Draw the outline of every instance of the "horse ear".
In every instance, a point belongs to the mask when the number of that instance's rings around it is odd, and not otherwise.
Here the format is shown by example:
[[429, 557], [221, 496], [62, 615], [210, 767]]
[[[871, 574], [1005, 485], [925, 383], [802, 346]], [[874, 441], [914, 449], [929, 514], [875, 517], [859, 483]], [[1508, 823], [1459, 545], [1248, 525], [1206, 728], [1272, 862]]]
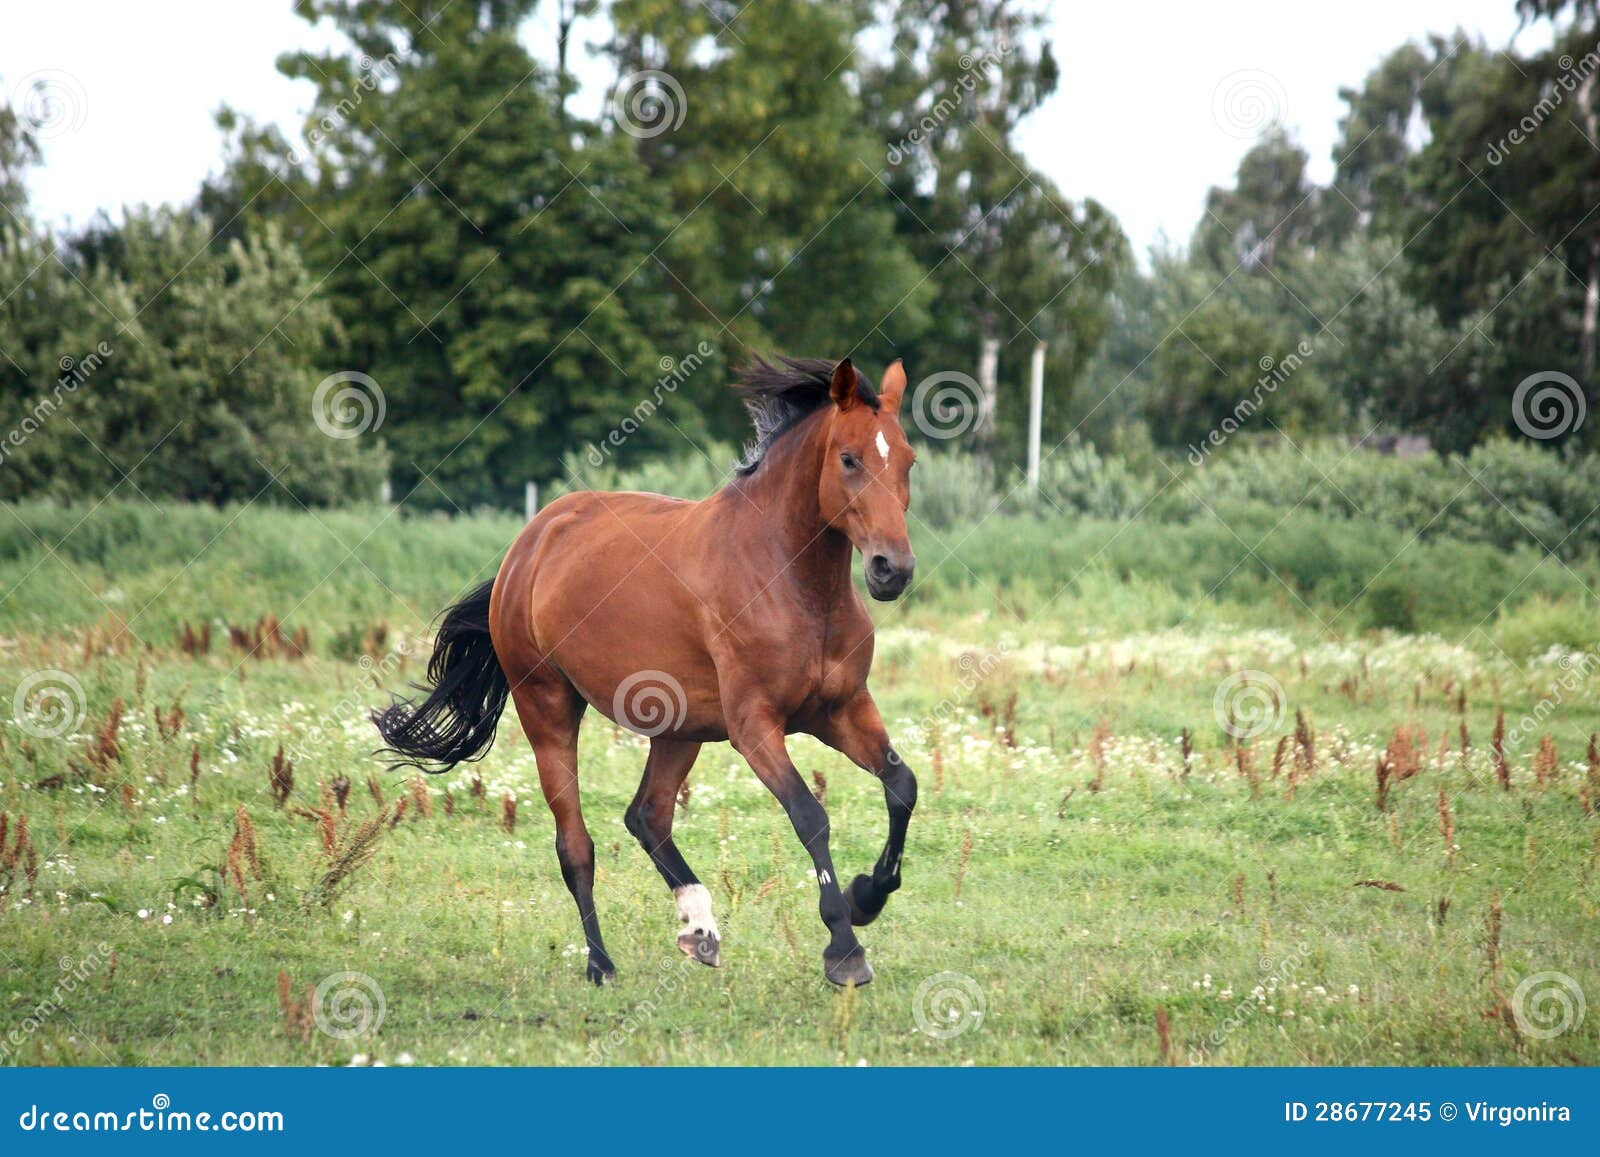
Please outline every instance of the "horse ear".
[[897, 413], [906, 384], [906, 376], [902, 360], [897, 358], [884, 373], [878, 392], [882, 407], [890, 413]]
[[858, 402], [856, 372], [850, 359], [846, 358], [837, 365], [832, 377], [830, 392], [832, 398], [841, 411], [850, 411]]

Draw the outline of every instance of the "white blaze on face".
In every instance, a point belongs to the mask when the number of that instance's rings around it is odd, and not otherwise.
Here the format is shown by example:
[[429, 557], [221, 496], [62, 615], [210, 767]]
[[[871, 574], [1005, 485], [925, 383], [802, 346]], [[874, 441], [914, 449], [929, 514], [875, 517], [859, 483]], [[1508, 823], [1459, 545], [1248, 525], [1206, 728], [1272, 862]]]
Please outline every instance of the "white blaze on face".
[[875, 445], [884, 463], [888, 462], [890, 453], [887, 441], [881, 430], [876, 433]]
[[674, 890], [678, 918], [687, 926], [684, 931], [705, 933], [720, 941], [720, 934], [712, 910], [711, 896], [702, 884], [692, 884]]

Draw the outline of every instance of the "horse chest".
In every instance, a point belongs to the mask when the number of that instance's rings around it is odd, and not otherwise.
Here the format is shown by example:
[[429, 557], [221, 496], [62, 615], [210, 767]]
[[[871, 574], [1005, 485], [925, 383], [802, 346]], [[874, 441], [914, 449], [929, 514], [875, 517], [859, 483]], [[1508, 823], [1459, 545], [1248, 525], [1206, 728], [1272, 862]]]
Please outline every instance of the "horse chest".
[[873, 633], [870, 622], [863, 624], [851, 619], [837, 625], [819, 640], [816, 681], [819, 695], [825, 702], [836, 703], [850, 698], [865, 686], [873, 655]]

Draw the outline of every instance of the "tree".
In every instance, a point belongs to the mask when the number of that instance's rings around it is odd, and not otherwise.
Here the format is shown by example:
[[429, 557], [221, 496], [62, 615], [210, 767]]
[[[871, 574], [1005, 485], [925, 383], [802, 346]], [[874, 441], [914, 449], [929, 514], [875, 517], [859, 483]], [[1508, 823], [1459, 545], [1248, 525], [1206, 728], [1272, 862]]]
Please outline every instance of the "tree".
[[1317, 235], [1324, 193], [1312, 184], [1306, 174], [1308, 155], [1280, 128], [1273, 128], [1242, 157], [1233, 189], [1212, 188], [1193, 243], [1195, 254], [1219, 271], [1271, 269], [1282, 260], [1281, 254], [1312, 245]]
[[1108, 296], [1118, 270], [1127, 259], [1126, 242], [1112, 215], [1096, 202], [1071, 203], [1018, 153], [1013, 140], [1015, 130], [1055, 89], [1059, 74], [1041, 13], [1009, 0], [918, 0], [896, 5], [887, 21], [894, 55], [865, 71], [868, 109], [890, 165], [885, 175], [902, 233], [936, 285], [932, 329], [921, 353], [926, 366], [941, 372], [975, 367], [984, 410], [974, 432], [978, 447], [1020, 458], [1025, 419], [1028, 355], [1040, 341], [1050, 347], [1051, 427], [1060, 431], [1071, 393], [1109, 321]]
[[0, 225], [13, 221], [19, 221], [26, 208], [27, 198], [25, 179], [26, 170], [38, 162], [40, 155], [34, 128], [16, 108], [8, 103], [0, 103]]
[[1154, 377], [1158, 385], [1146, 399], [1145, 419], [1157, 444], [1183, 449], [1192, 460], [1202, 460], [1234, 434], [1271, 435], [1275, 428], [1298, 438], [1327, 428], [1330, 405], [1311, 344], [1291, 331], [1280, 318], [1246, 309], [1237, 296], [1210, 296], [1193, 307], [1154, 354]]
[[[608, 47], [619, 74], [609, 105], [613, 132], [632, 145], [670, 205], [674, 225], [657, 257], [696, 333], [708, 336], [731, 362], [754, 348], [882, 363], [912, 347], [929, 326], [924, 307], [933, 290], [906, 242], [897, 236], [894, 210], [879, 181], [881, 155], [865, 125], [851, 42], [864, 28], [861, 8], [806, 0], [765, 0], [758, 6], [679, 0], [620, 0], [611, 10], [615, 36]], [[743, 436], [743, 417], [732, 412], [715, 429], [723, 437]]]
[[[275, 157], [273, 136], [248, 126], [236, 136], [229, 180], [213, 194], [225, 202], [248, 200], [254, 182], [303, 204], [288, 215], [344, 322], [337, 369], [362, 371], [375, 379], [385, 398], [399, 494], [421, 504], [517, 503], [525, 481], [558, 478], [564, 451], [588, 443], [603, 443], [625, 424], [630, 453], [676, 446], [701, 428], [699, 406], [663, 394], [664, 363], [692, 353], [696, 345], [674, 314], [663, 271], [651, 256], [671, 228], [657, 190], [625, 141], [562, 113], [561, 81], [536, 64], [517, 39], [532, 0], [431, 0], [425, 3], [305, 0], [301, 15], [330, 21], [350, 42], [351, 50], [292, 54], [280, 59], [280, 70], [317, 87], [303, 156]], [[664, 399], [671, 404], [670, 421], [638, 421]]]
[[1332, 196], [1325, 199], [1324, 223], [1333, 238], [1342, 239], [1360, 231], [1394, 232], [1404, 213], [1415, 203], [1404, 182], [1406, 168], [1417, 147], [1422, 85], [1440, 61], [1448, 58], [1452, 48], [1440, 38], [1433, 38], [1431, 53], [1410, 42], [1390, 52], [1358, 89], [1341, 88], [1339, 95], [1348, 108], [1340, 123], [1340, 137], [1334, 149], [1335, 172]]
[[9, 362], [0, 361], [0, 392], [10, 412], [25, 414], [22, 444], [7, 448], [6, 470], [0, 471], [0, 498], [46, 494], [65, 500], [101, 497], [117, 487], [127, 496], [221, 502], [250, 500], [327, 505], [376, 499], [385, 462], [379, 433], [367, 431], [357, 439], [330, 425], [317, 388], [328, 371], [319, 361], [334, 329], [333, 313], [294, 250], [274, 228], [244, 239], [215, 243], [209, 223], [177, 211], [132, 211], [120, 226], [102, 221], [51, 259], [35, 258], [57, 246], [53, 238], [33, 235], [0, 245], [0, 277], [22, 262], [37, 262], [36, 272], [0, 308], [0, 327], [17, 339]]

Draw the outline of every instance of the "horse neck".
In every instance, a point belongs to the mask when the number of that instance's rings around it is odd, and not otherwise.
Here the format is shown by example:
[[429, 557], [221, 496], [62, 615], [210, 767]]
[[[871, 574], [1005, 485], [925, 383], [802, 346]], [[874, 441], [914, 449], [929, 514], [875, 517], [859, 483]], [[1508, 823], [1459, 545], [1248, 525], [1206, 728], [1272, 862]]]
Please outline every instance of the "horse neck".
[[722, 493], [736, 519], [750, 524], [752, 535], [771, 544], [771, 564], [785, 569], [809, 589], [830, 597], [837, 596], [839, 587], [849, 587], [851, 544], [844, 534], [822, 522], [818, 495], [825, 451], [827, 426], [824, 412], [804, 420], [801, 425], [768, 447], [758, 468], [751, 474], [737, 480]]

